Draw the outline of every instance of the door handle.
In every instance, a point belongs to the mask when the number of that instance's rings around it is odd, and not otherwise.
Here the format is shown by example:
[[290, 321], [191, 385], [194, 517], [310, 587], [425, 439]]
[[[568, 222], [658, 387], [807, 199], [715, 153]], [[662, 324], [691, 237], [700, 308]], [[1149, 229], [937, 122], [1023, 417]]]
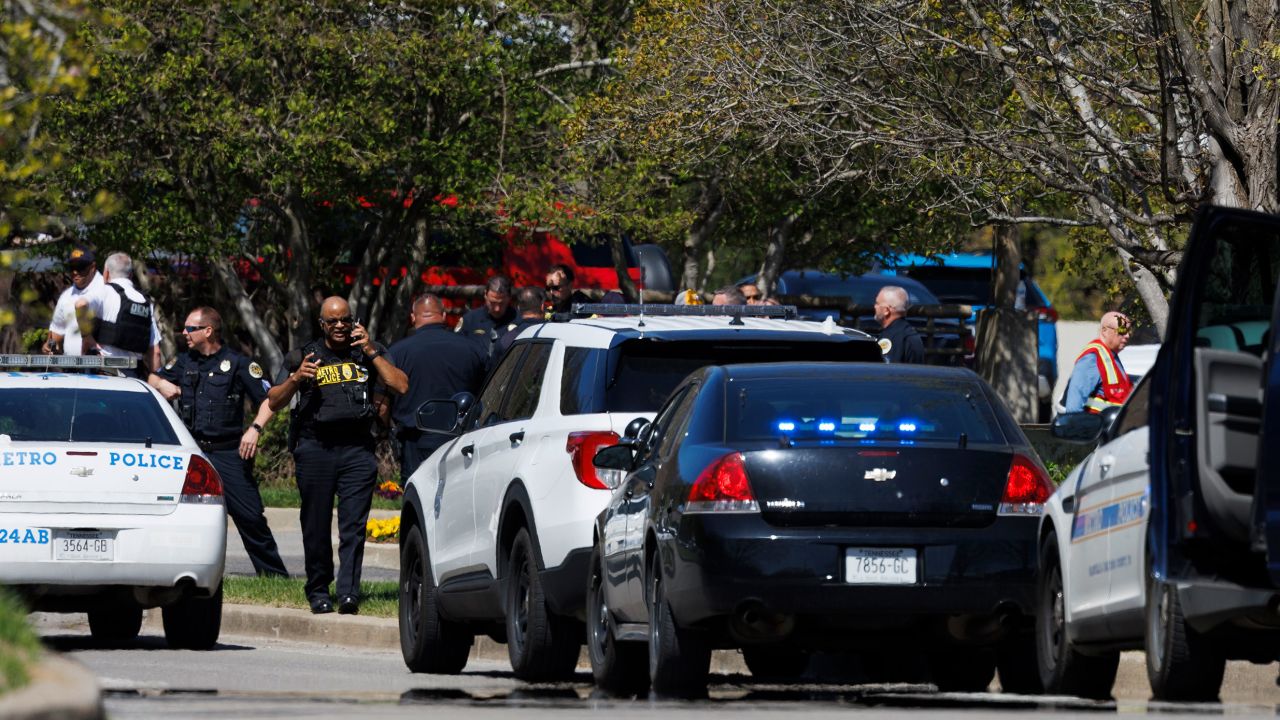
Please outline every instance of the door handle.
[[517, 431], [509, 435], [509, 440], [513, 446], [519, 445], [523, 440], [525, 435], [524, 431]]
[[462, 455], [469, 458], [473, 456], [474, 452], [474, 444], [469, 444], [459, 449]]
[[1111, 469], [1114, 464], [1115, 460], [1114, 456], [1110, 455], [1106, 455], [1099, 459], [1099, 463], [1100, 469], [1102, 474], [1107, 474]]

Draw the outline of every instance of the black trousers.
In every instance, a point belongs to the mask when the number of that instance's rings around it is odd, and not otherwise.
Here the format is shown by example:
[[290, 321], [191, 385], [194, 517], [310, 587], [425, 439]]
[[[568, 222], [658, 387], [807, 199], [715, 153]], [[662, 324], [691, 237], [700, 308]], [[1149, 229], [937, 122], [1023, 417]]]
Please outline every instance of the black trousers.
[[252, 476], [252, 459], [246, 461], [239, 456], [238, 449], [207, 451], [206, 454], [222, 480], [227, 511], [233, 521], [256, 572], [260, 575], [288, 575], [264, 513], [264, 509], [257, 485]]
[[339, 538], [339, 568], [336, 580], [337, 596], [359, 594], [367, 522], [377, 474], [373, 443], [356, 445], [335, 443], [309, 438], [300, 438], [293, 452], [296, 465], [296, 476], [301, 498], [300, 517], [307, 579], [305, 590], [309, 600], [328, 596], [329, 584], [335, 580], [331, 535], [334, 498], [336, 494]]

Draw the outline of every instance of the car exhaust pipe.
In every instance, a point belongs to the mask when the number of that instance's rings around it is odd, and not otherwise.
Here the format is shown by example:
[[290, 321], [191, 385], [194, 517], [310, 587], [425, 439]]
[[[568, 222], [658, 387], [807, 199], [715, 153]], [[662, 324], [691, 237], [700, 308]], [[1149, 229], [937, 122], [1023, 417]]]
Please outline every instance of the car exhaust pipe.
[[774, 611], [757, 598], [741, 602], [731, 616], [729, 625], [730, 633], [738, 640], [745, 643], [776, 640], [789, 636], [794, 630], [796, 622], [794, 615]]

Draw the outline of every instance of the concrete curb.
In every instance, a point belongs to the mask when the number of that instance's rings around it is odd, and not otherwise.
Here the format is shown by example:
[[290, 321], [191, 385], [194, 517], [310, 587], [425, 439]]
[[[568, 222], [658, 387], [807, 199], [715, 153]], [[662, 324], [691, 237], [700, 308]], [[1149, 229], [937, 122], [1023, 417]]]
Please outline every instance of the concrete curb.
[[100, 720], [105, 717], [101, 688], [95, 675], [79, 663], [55, 654], [45, 654], [37, 664], [31, 668], [30, 683], [23, 688], [0, 697], [0, 718], [11, 720]]

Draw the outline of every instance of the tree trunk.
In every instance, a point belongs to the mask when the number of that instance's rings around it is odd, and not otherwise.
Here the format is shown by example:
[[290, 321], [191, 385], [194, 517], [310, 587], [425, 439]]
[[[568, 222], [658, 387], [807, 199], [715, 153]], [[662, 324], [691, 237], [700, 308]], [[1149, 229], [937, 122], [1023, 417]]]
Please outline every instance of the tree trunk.
[[1017, 307], [1018, 286], [1021, 279], [1022, 252], [1020, 244], [1021, 238], [1019, 225], [998, 225], [993, 228], [994, 261], [992, 296], [992, 305], [1001, 308], [1013, 308]]
[[681, 284], [677, 289], [701, 288], [699, 282], [699, 258], [703, 251], [709, 237], [713, 235], [723, 214], [725, 199], [716, 181], [709, 181], [703, 185], [697, 209], [697, 217], [687, 232], [683, 245], [683, 269], [681, 277]]
[[622, 237], [616, 233], [610, 235], [611, 254], [618, 280], [620, 290], [629, 303], [638, 302], [639, 295], [636, 285], [630, 277]]
[[[413, 223], [413, 239], [412, 250], [406, 259], [407, 272], [401, 279], [397, 287], [393, 304], [379, 316], [385, 319], [385, 332], [380, 333], [387, 343], [404, 336], [408, 327], [408, 311], [421, 283], [423, 260], [427, 256], [430, 237], [429, 219], [425, 216], [418, 216]], [[371, 327], [371, 336], [378, 336]]]
[[386, 229], [388, 224], [386, 217], [380, 217], [369, 234], [369, 240], [364, 249], [348, 299], [353, 312], [365, 313], [371, 304], [373, 293], [373, 279], [385, 262], [388, 242]]
[[287, 275], [287, 284], [289, 292], [287, 316], [289, 325], [289, 350], [298, 348], [316, 336], [317, 321], [311, 293], [312, 269], [310, 244], [305, 218], [304, 201], [292, 193], [286, 197], [281, 209], [287, 223], [286, 238], [290, 271]]
[[774, 285], [784, 263], [786, 254], [786, 246], [798, 217], [798, 213], [789, 213], [786, 217], [774, 223], [769, 227], [765, 256], [756, 283], [761, 292], [767, 295]]
[[1016, 225], [999, 225], [994, 228], [994, 268], [991, 306], [980, 313], [977, 328], [977, 364], [979, 371], [1005, 403], [1018, 422], [1029, 423], [1038, 421], [1038, 318], [1023, 308], [1016, 308], [1021, 262], [1020, 231]]
[[257, 347], [257, 358], [265, 365], [269, 378], [273, 379], [279, 377], [284, 366], [284, 357], [277, 340], [263, 321], [230, 262], [224, 257], [215, 257], [212, 262], [213, 268], [227, 294], [241, 321], [253, 339]]

